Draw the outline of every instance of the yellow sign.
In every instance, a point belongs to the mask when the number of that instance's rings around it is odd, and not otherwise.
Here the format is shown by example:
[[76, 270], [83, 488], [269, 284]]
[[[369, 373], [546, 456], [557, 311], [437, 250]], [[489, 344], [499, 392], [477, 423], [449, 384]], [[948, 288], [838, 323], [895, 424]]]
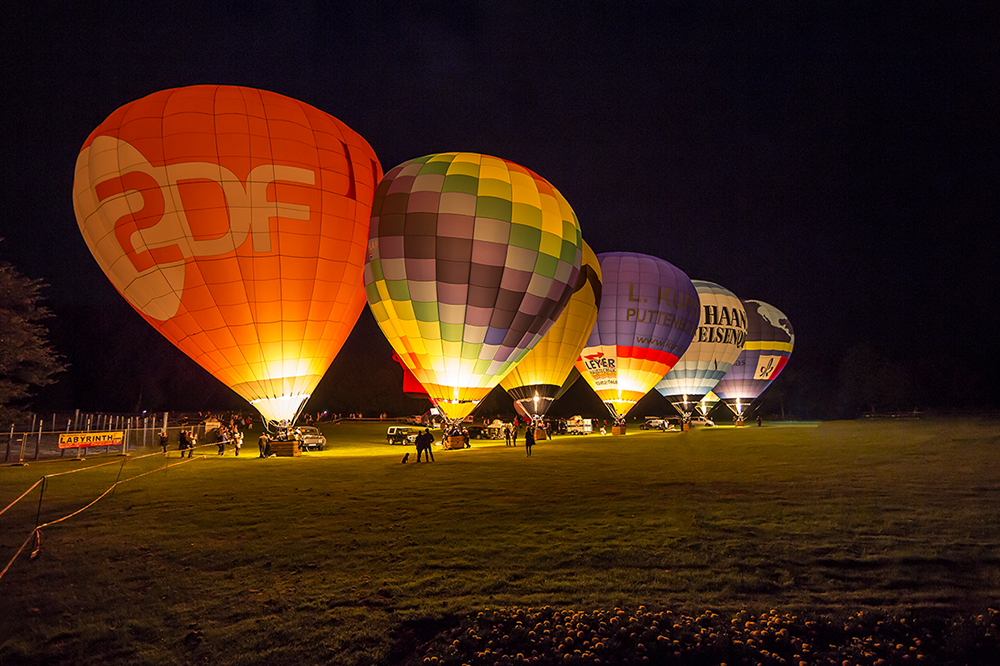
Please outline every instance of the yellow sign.
[[59, 440], [58, 447], [61, 449], [83, 447], [112, 446], [123, 444], [124, 435], [124, 431], [114, 431], [112, 432], [65, 433], [59, 435]]

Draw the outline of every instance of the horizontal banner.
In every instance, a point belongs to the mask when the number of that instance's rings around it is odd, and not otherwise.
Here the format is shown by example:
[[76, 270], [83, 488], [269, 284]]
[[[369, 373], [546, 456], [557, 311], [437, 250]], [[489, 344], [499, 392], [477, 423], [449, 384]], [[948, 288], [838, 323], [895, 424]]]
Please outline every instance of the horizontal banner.
[[124, 435], [124, 431], [108, 432], [70, 433], [60, 434], [58, 446], [61, 449], [83, 447], [112, 446], [123, 444]]

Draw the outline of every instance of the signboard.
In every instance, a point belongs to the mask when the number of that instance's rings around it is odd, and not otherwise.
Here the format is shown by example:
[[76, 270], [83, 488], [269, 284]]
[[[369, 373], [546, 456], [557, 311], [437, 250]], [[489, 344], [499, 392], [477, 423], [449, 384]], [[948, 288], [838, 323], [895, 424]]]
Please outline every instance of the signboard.
[[758, 364], [753, 379], [756, 380], [771, 380], [779, 366], [782, 356], [762, 355], [758, 359]]
[[67, 433], [59, 434], [58, 448], [62, 449], [84, 447], [113, 446], [119, 446], [123, 444], [124, 436], [124, 431], [113, 431], [109, 432]]

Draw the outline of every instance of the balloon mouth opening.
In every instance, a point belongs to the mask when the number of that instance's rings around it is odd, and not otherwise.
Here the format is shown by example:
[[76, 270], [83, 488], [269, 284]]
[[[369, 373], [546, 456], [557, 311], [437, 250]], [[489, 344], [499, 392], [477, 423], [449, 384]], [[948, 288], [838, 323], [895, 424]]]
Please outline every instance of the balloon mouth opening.
[[619, 399], [617, 400], [605, 400], [604, 403], [613, 418], [617, 420], [623, 419], [626, 415], [636, 403], [638, 401]]
[[273, 421], [293, 425], [311, 394], [304, 393], [292, 395], [260, 398], [249, 401], [260, 412], [266, 423]]

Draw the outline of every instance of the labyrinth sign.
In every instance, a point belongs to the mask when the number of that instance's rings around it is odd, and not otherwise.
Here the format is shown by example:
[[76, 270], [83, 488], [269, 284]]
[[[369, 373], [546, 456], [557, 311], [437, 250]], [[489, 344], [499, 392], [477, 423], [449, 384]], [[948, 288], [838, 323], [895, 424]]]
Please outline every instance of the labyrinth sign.
[[122, 445], [124, 438], [124, 431], [112, 431], [107, 432], [67, 433], [60, 434], [58, 446], [61, 449], [84, 447], [88, 447], [111, 446]]

